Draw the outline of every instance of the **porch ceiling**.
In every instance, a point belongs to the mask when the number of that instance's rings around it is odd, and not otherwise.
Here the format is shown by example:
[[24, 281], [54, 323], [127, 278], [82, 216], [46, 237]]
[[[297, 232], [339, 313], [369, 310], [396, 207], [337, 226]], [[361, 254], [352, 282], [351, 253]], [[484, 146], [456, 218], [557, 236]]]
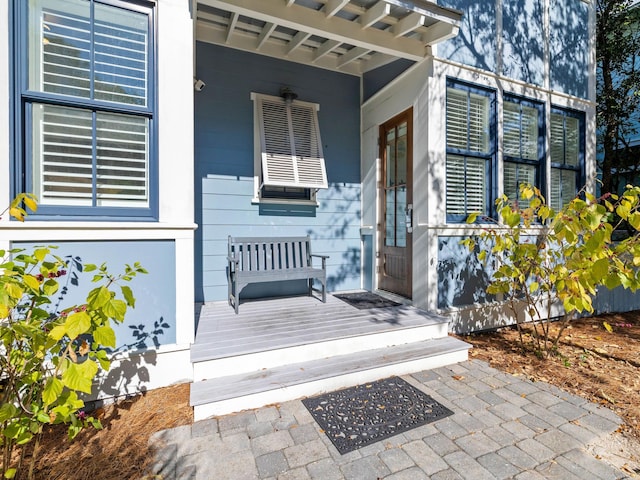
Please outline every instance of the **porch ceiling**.
[[429, 54], [428, 47], [457, 34], [461, 12], [439, 6], [429, 0], [197, 0], [197, 39], [203, 41], [274, 57], [357, 75], [381, 66], [398, 58], [419, 61]]

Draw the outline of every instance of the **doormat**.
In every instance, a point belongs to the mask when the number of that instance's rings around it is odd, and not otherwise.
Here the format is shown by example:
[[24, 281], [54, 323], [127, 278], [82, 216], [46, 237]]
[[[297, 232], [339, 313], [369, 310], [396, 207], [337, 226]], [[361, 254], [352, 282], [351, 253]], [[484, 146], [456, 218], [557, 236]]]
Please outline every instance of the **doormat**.
[[379, 308], [400, 306], [401, 304], [387, 299], [371, 292], [355, 292], [357, 293], [334, 294], [334, 296], [358, 309], [364, 309]]
[[397, 376], [305, 399], [302, 402], [339, 452], [344, 454], [395, 435], [449, 416], [453, 412]]

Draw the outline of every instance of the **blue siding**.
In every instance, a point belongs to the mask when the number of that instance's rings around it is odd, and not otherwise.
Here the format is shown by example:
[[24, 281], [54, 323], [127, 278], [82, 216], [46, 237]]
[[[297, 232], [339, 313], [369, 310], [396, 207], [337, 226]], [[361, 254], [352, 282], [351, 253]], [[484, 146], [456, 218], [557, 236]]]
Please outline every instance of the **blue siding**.
[[[197, 47], [198, 77], [207, 83], [206, 89], [195, 94], [195, 134], [196, 170], [195, 189], [197, 221], [195, 275], [197, 301], [225, 300], [227, 295], [226, 260], [228, 235], [270, 236], [289, 235], [311, 235], [314, 253], [331, 255], [328, 264], [328, 286], [331, 291], [360, 288], [360, 80], [356, 77], [198, 42]], [[297, 93], [300, 100], [318, 103], [320, 107], [318, 115], [330, 188], [318, 192], [318, 207], [287, 205], [252, 205], [254, 164], [253, 130], [254, 126], [251, 92], [278, 95], [281, 87], [286, 85]], [[246, 287], [242, 297], [262, 296], [303, 291], [304, 287], [298, 281], [295, 285], [269, 284]]]
[[401, 74], [414, 64], [416, 62], [404, 59], [400, 59], [393, 62], [364, 73], [362, 78], [363, 96], [363, 100], [364, 102]]
[[495, 2], [484, 0], [444, 0], [438, 3], [443, 6], [457, 9], [463, 11], [463, 16], [458, 35], [438, 45], [438, 56], [470, 66], [490, 71], [495, 71], [496, 62], [496, 39], [497, 35]]
[[[128, 310], [124, 323], [115, 327], [118, 348], [123, 350], [142, 348], [151, 348], [161, 345], [175, 344], [176, 338], [176, 288], [175, 243], [171, 241], [86, 241], [80, 242], [15, 242], [12, 246], [29, 250], [37, 245], [52, 244], [58, 247], [54, 253], [61, 257], [79, 257], [83, 264], [93, 263], [99, 265], [105, 262], [113, 274], [124, 272], [124, 265], [139, 262], [148, 270], [148, 274], [135, 277], [129, 284], [136, 299], [136, 308]], [[78, 273], [78, 286], [68, 285], [67, 293], [63, 295], [59, 310], [69, 306], [86, 303], [86, 294], [97, 285], [92, 283], [93, 273]], [[70, 280], [71, 269], [68, 275], [60, 280]], [[142, 337], [135, 337], [136, 331]], [[166, 323], [168, 327], [159, 327]]]
[[503, 0], [503, 72], [506, 76], [535, 85], [542, 86], [544, 77], [543, 47], [544, 43], [543, 24], [543, 14], [544, 0]]
[[551, 88], [569, 94], [588, 99], [589, 57], [589, 42], [587, 25], [589, 24], [589, 5], [580, 0], [551, 1], [550, 16], [550, 25], [551, 57], [550, 61], [551, 81]]
[[488, 265], [484, 265], [477, 257], [479, 250], [470, 253], [466, 246], [459, 244], [464, 237], [459, 236], [443, 237], [438, 238], [438, 308], [458, 307], [471, 305], [477, 303], [483, 303], [494, 300], [493, 296], [486, 293], [486, 289], [490, 282], [493, 273]]

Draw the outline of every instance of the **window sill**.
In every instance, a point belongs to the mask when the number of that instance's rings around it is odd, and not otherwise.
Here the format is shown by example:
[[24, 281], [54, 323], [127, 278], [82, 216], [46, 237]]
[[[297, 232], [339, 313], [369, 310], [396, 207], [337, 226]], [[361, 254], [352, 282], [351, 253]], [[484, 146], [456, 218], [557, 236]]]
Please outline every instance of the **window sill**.
[[292, 199], [264, 198], [254, 197], [251, 201], [252, 204], [257, 205], [296, 205], [311, 206], [318, 207], [319, 203], [315, 200]]

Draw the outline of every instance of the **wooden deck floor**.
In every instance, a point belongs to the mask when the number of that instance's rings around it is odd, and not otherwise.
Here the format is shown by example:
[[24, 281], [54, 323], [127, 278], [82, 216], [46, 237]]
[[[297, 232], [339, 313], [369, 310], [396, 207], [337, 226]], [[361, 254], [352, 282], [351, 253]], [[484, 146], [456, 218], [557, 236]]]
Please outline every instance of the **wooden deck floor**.
[[206, 303], [200, 310], [195, 341], [191, 351], [192, 361], [208, 360], [321, 342], [325, 341], [430, 325], [441, 325], [447, 322], [445, 318], [405, 305], [393, 307], [360, 310], [329, 294], [326, 303], [322, 303], [317, 297], [304, 296], [242, 302], [238, 316], [226, 302]]

